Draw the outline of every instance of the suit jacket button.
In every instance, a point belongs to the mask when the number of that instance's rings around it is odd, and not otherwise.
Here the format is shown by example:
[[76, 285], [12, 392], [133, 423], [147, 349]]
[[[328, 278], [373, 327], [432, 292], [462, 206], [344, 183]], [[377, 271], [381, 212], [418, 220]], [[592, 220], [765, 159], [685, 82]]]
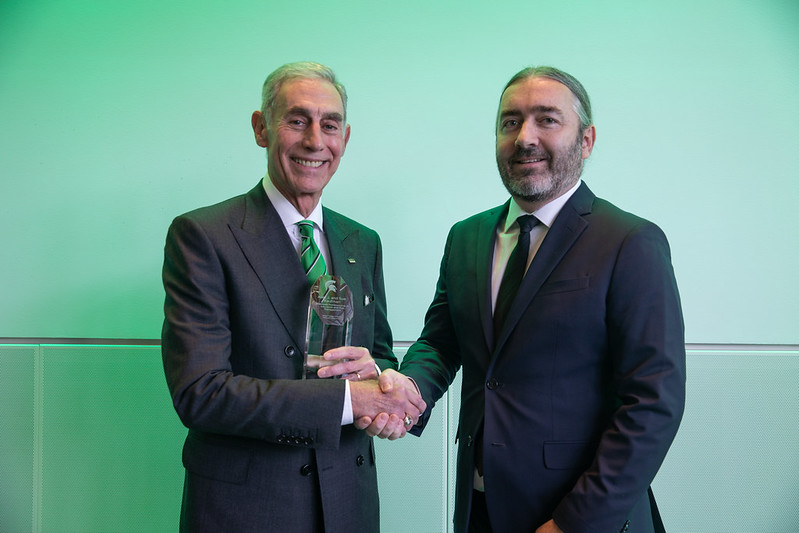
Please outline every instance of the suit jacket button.
[[311, 475], [312, 473], [312, 469], [311, 465], [307, 464], [306, 464], [301, 467], [300, 471], [301, 475], [306, 477]]
[[313, 438], [309, 437], [306, 437], [304, 440], [304, 445], [309, 446], [309, 447], [313, 445]]
[[276, 440], [278, 444], [284, 444], [285, 442], [285, 437], [283, 434], [279, 434], [281, 435], [278, 435]]
[[486, 384], [486, 385], [489, 390], [493, 390], [497, 388], [499, 384], [498, 380], [495, 378], [491, 378]]
[[292, 356], [293, 358], [296, 353], [296, 351], [294, 347], [290, 345], [286, 345], [284, 349], [284, 353], [287, 357], [291, 358]]
[[364, 464], [365, 460], [363, 456], [364, 455], [358, 455], [356, 459], [356, 465], [360, 467], [361, 466]]

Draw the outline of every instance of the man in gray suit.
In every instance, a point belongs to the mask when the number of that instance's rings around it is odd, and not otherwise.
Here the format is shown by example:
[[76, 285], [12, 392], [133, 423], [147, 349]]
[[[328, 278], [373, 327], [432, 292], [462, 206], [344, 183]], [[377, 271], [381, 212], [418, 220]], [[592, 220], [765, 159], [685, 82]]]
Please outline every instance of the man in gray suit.
[[[256, 144], [267, 149], [268, 173], [249, 193], [176, 217], [166, 239], [163, 279], [166, 294], [162, 346], [165, 374], [176, 411], [189, 430], [182, 454], [186, 473], [180, 524], [183, 531], [378, 532], [379, 508], [373, 439], [351, 424], [359, 417], [377, 417], [391, 438], [401, 437], [426, 407], [420, 397], [400, 392], [382, 393], [375, 379], [380, 371], [397, 368], [387, 317], [380, 241], [377, 233], [319, 204], [322, 192], [336, 170], [351, 133], [346, 121], [346, 92], [329, 68], [315, 63], [294, 63], [275, 70], [264, 83], [262, 109], [251, 115]], [[328, 351], [318, 377], [341, 376], [345, 379], [301, 379], [310, 282], [320, 271], [342, 276], [352, 291], [355, 309], [351, 345]], [[301, 255], [311, 254], [309, 265]]]

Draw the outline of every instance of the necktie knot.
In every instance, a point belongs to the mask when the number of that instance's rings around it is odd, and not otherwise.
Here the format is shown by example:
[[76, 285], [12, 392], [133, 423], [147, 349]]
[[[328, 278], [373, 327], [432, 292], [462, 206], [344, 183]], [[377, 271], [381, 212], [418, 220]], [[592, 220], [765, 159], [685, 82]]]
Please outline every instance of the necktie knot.
[[297, 223], [301, 236], [304, 240], [309, 239], [313, 239], [313, 222], [308, 220], [304, 220]]
[[522, 215], [517, 218], [517, 222], [519, 226], [520, 230], [520, 235], [524, 233], [528, 233], [540, 222], [534, 215]]

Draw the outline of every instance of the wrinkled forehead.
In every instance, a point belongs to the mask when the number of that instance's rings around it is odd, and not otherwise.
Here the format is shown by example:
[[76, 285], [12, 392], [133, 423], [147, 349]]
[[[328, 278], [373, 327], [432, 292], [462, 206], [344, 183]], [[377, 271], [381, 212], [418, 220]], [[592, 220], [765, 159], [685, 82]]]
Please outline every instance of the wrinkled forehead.
[[301, 111], [307, 114], [315, 113], [327, 116], [336, 115], [342, 120], [344, 119], [344, 106], [341, 96], [333, 84], [324, 79], [314, 78], [298, 78], [287, 79], [281, 86], [275, 100], [276, 115], [281, 115], [287, 112], [294, 112]]

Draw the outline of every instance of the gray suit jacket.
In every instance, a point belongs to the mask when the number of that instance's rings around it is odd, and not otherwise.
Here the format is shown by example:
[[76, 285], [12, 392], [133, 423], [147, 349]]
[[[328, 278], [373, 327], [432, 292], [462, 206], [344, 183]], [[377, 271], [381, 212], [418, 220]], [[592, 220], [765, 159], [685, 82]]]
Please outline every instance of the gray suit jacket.
[[[552, 517], [567, 533], [652, 532], [657, 518], [647, 491], [676, 433], [684, 409], [685, 357], [681, 308], [666, 238], [657, 226], [597, 199], [584, 183], [567, 202], [547, 234], [522, 283], [502, 331], [493, 332], [490, 287], [491, 266], [497, 223], [508, 213], [506, 204], [457, 223], [448, 236], [435, 297], [428, 311], [421, 336], [404, 357], [401, 370], [415, 379], [430, 410], [462, 366], [463, 380], [459, 426], [455, 532], [466, 532], [471, 499], [476, 442], [481, 426], [487, 507], [495, 533], [530, 532]], [[429, 411], [420, 423], [423, 430]]]
[[[181, 519], [182, 530], [195, 531], [379, 531], [379, 510], [373, 440], [352, 426], [340, 426], [346, 384], [340, 380], [301, 380], [309, 286], [296, 253], [280, 219], [260, 183], [247, 194], [175, 218], [166, 239], [163, 279], [166, 294], [162, 346], [164, 369], [176, 411], [189, 430], [182, 456], [186, 474]], [[375, 232], [335, 212], [324, 209], [325, 230], [334, 274], [343, 277], [353, 292], [355, 311], [352, 345], [368, 347], [381, 369], [397, 367], [387, 320], [380, 239]]]

